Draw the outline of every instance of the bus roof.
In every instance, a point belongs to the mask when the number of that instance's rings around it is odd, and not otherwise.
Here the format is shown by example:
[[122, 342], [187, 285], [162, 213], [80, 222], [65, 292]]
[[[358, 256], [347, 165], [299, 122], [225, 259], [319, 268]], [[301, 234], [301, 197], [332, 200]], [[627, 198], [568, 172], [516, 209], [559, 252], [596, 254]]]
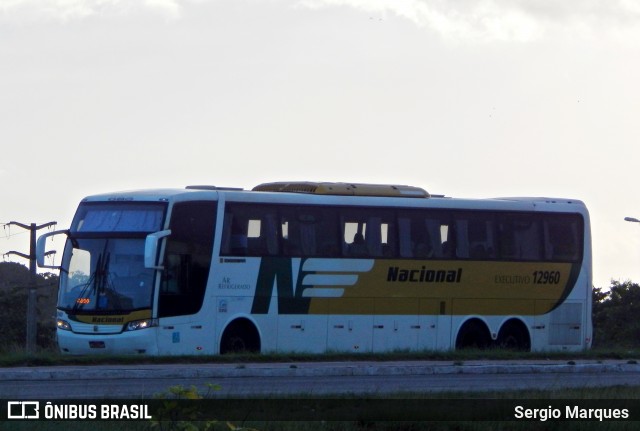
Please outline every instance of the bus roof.
[[245, 190], [238, 188], [207, 186], [190, 186], [180, 189], [152, 189], [115, 192], [84, 197], [83, 202], [93, 202], [160, 201], [158, 202], [197, 200], [217, 200], [223, 194], [228, 201], [275, 202], [297, 204], [316, 204], [320, 202], [330, 205], [369, 205], [374, 206], [423, 207], [461, 209], [480, 209], [543, 210], [578, 212], [585, 212], [586, 208], [582, 201], [574, 199], [542, 197], [507, 197], [478, 199], [445, 197], [441, 195], [431, 195], [419, 187], [390, 185], [339, 183], [281, 182], [260, 184], [252, 190]]

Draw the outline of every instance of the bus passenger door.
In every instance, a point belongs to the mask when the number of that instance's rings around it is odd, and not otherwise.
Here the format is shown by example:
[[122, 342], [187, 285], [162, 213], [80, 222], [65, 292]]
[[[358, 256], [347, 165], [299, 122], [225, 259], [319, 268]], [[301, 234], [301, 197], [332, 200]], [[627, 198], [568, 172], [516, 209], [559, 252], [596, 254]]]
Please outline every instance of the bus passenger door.
[[160, 355], [212, 353], [214, 344], [214, 320], [202, 311], [211, 263], [216, 211], [216, 201], [178, 202], [173, 207], [170, 224], [171, 235], [167, 237], [164, 259], [164, 267], [160, 283], [158, 299], [158, 316], [159, 320], [158, 341], [158, 350]]

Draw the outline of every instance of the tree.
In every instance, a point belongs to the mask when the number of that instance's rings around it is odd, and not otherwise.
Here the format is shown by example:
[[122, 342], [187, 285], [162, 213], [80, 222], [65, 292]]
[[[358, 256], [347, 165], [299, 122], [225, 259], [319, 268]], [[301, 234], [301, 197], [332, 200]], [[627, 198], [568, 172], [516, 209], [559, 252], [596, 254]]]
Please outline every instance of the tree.
[[[29, 269], [23, 265], [11, 262], [0, 262], [0, 308], [3, 314], [3, 319], [0, 319], [0, 331], [3, 335], [0, 345], [0, 350], [7, 350], [24, 347], [26, 338], [26, 311], [28, 291], [31, 282]], [[37, 343], [39, 347], [49, 347], [54, 344], [55, 336], [56, 298], [57, 294], [58, 276], [52, 273], [38, 274], [36, 278], [37, 294], [37, 330], [38, 334]]]
[[598, 288], [593, 288], [593, 319], [595, 334], [595, 344], [600, 347], [636, 347], [640, 345], [640, 319], [636, 319], [640, 314], [640, 285], [627, 281], [623, 282], [612, 280], [611, 285], [608, 291]]

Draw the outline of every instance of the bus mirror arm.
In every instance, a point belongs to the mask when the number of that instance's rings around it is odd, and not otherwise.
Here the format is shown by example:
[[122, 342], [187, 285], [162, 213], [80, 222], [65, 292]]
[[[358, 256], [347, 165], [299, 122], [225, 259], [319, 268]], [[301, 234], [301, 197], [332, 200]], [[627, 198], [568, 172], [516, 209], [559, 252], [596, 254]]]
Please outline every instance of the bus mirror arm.
[[164, 269], [162, 265], [158, 265], [158, 253], [160, 241], [161, 239], [170, 235], [172, 230], [163, 230], [147, 235], [145, 242], [144, 259], [145, 268], [152, 269], [160, 270]]
[[46, 239], [53, 236], [61, 234], [68, 235], [70, 231], [66, 230], [59, 230], [57, 231], [49, 232], [42, 235], [38, 237], [36, 244], [36, 260], [38, 267], [43, 268], [54, 269], [58, 270], [62, 267], [54, 265], [45, 265], [45, 257], [55, 253], [55, 251], [46, 251]]

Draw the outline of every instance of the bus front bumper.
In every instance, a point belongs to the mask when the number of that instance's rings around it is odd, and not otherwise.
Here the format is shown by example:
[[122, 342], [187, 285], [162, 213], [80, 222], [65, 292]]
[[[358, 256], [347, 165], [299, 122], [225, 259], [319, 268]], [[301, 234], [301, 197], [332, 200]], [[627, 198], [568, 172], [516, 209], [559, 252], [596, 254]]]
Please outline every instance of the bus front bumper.
[[78, 355], [89, 354], [123, 355], [134, 354], [157, 355], [158, 353], [155, 328], [150, 328], [134, 331], [124, 332], [116, 334], [102, 334], [98, 335], [90, 334], [80, 334], [58, 329], [57, 334], [58, 345], [61, 353]]

